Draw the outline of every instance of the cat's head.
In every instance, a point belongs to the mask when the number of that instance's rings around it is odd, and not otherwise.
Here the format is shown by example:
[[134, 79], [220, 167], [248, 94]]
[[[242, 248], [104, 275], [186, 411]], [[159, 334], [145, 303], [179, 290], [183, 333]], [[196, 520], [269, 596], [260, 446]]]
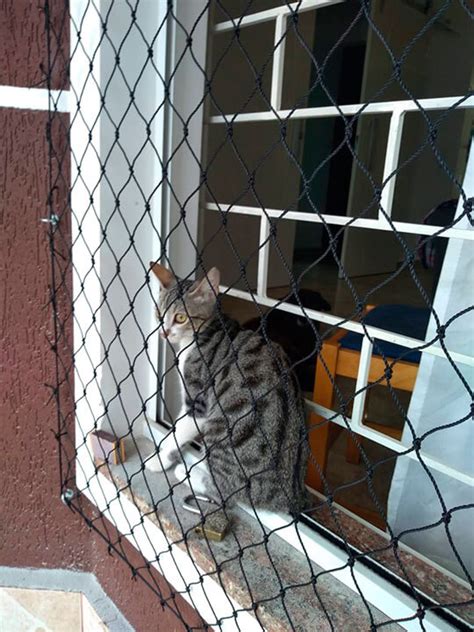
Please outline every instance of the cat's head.
[[201, 279], [197, 281], [182, 280], [175, 277], [172, 272], [160, 264], [151, 262], [150, 264], [151, 270], [160, 282], [160, 291], [157, 303], [157, 317], [160, 324], [159, 331], [160, 335], [174, 345], [189, 344], [193, 339], [195, 332], [202, 331], [213, 314], [219, 289], [220, 275], [218, 269], [214, 267]]

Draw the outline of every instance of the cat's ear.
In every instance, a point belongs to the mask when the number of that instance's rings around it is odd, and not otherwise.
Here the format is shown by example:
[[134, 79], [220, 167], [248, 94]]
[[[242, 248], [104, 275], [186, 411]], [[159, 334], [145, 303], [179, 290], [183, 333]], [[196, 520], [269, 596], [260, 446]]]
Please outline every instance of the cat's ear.
[[202, 300], [204, 302], [214, 301], [219, 293], [220, 273], [216, 267], [213, 267], [202, 280], [196, 281], [189, 291], [188, 295], [194, 299]]
[[167, 289], [174, 284], [176, 280], [172, 272], [163, 266], [156, 262], [150, 262], [150, 269], [158, 279], [160, 284], [163, 288]]

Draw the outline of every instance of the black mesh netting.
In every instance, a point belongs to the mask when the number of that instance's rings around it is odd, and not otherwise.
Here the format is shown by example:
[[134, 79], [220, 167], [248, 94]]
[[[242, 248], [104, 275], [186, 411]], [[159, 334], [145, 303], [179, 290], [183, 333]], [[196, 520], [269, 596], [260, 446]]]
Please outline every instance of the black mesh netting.
[[[201, 627], [249, 629], [468, 629], [474, 617], [470, 592], [473, 565], [472, 426], [472, 252], [469, 248], [472, 223], [472, 69], [473, 49], [472, 6], [461, 0], [349, 1], [155, 0], [46, 2], [44, 6], [48, 59], [51, 284], [57, 381], [52, 388], [57, 404], [61, 491], [64, 499], [152, 591], [191, 630], [181, 607], [183, 595], [207, 621]], [[186, 324], [192, 328], [187, 356], [173, 341], [172, 327]], [[213, 312], [201, 311], [185, 297], [194, 290], [216, 305]], [[128, 558], [123, 539], [133, 542], [145, 556], [140, 566]], [[297, 379], [308, 403], [307, 419], [298, 407]], [[401, 600], [382, 599], [375, 588], [379, 581]], [[225, 314], [237, 320], [248, 333], [243, 337]], [[156, 570], [169, 579], [174, 588], [164, 589]], [[216, 293], [214, 265], [220, 270], [220, 295]], [[194, 489], [193, 480], [202, 480], [209, 493]], [[160, 301], [157, 272], [168, 298]], [[213, 470], [220, 458], [228, 478]], [[258, 373], [270, 365], [274, 381]], [[305, 476], [307, 497], [299, 503]]]

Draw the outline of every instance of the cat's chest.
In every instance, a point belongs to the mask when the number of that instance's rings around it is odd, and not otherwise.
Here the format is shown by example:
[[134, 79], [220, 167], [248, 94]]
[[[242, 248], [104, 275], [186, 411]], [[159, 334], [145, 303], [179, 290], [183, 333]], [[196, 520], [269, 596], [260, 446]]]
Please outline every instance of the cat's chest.
[[194, 344], [187, 347], [180, 352], [178, 358], [178, 368], [183, 396], [188, 396], [195, 397], [198, 392], [202, 390], [204, 384], [201, 374], [202, 373], [201, 368], [202, 362], [200, 359], [199, 353], [195, 344]]

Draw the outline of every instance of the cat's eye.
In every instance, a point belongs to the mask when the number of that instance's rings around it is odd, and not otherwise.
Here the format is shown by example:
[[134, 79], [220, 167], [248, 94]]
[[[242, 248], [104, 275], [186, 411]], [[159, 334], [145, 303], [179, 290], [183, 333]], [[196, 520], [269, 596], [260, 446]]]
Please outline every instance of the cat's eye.
[[184, 324], [188, 319], [187, 315], [183, 313], [176, 313], [174, 319], [174, 321], [178, 324]]

